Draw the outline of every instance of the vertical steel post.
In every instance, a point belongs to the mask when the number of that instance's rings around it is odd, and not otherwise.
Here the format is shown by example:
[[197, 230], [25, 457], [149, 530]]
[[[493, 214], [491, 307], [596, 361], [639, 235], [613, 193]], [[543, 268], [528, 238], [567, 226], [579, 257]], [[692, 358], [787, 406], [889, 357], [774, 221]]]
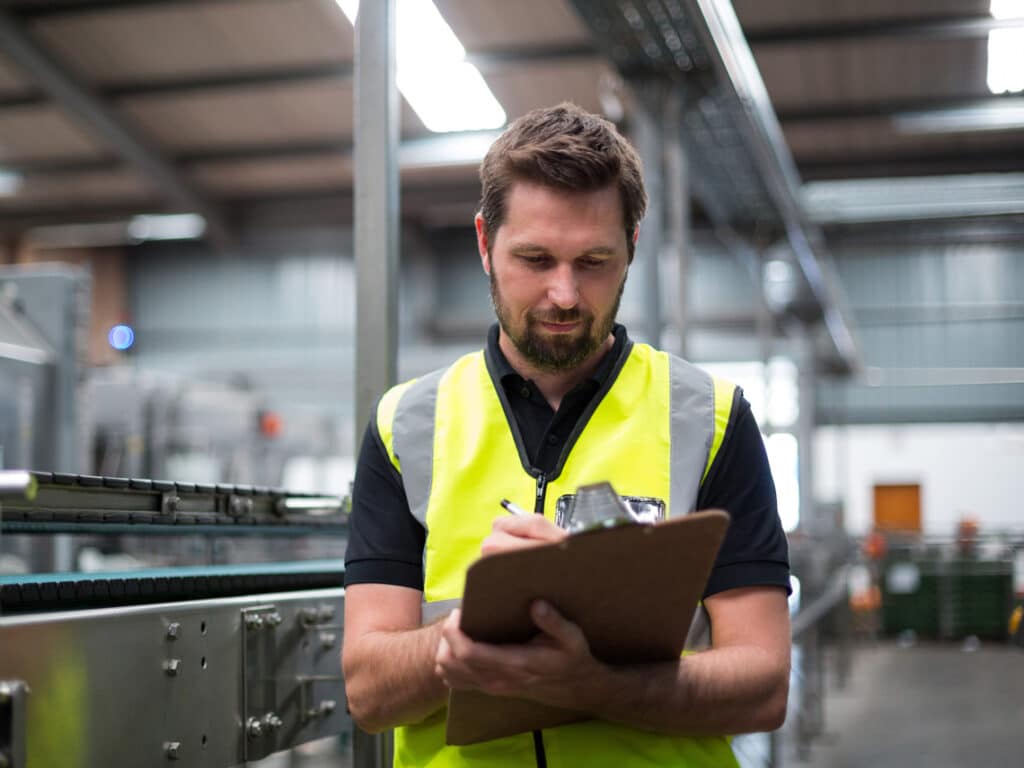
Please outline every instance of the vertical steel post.
[[813, 534], [822, 533], [820, 520], [815, 507], [814, 498], [814, 467], [813, 454], [816, 419], [816, 388], [817, 384], [816, 365], [812, 332], [808, 326], [802, 326], [798, 336], [798, 363], [799, 367], [798, 382], [798, 393], [799, 411], [797, 428], [798, 448], [798, 476], [800, 525]]
[[662, 327], [660, 292], [660, 258], [663, 250], [664, 234], [663, 148], [664, 138], [661, 121], [660, 100], [663, 94], [662, 88], [655, 84], [641, 84], [636, 88], [638, 105], [633, 115], [633, 141], [643, 164], [644, 181], [649, 201], [647, 210], [631, 271], [638, 274], [644, 311], [638, 335], [655, 347], [660, 347]]
[[682, 112], [683, 108], [681, 86], [669, 87], [664, 104], [665, 171], [666, 223], [667, 247], [676, 261], [678, 269], [677, 285], [678, 296], [674, 304], [674, 320], [678, 337], [678, 346], [675, 352], [685, 359], [687, 352], [688, 308], [688, 297], [691, 239], [690, 204], [688, 168], [683, 144], [682, 125]]
[[[370, 416], [375, 401], [397, 377], [397, 278], [399, 255], [399, 180], [397, 159], [400, 107], [396, 83], [396, 0], [376, 0], [361, 3], [355, 29], [354, 247], [356, 268], [356, 318], [355, 417], [357, 442]], [[389, 735], [371, 735], [354, 728], [353, 759], [354, 768], [380, 768], [391, 763], [392, 743]]]
[[363, 427], [368, 421], [375, 400], [397, 379], [397, 277], [399, 254], [399, 181], [397, 159], [399, 127], [399, 103], [395, 77], [396, 0], [376, 0], [361, 4], [356, 24], [355, 69], [354, 195], [355, 199], [354, 245], [356, 268], [356, 435], [361, 436]]

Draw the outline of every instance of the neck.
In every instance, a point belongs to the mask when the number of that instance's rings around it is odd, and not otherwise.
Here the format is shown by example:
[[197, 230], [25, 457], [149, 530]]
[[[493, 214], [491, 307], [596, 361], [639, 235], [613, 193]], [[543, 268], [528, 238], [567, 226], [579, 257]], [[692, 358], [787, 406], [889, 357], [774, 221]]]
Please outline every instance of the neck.
[[499, 333], [499, 346], [512, 368], [524, 378], [532, 380], [553, 410], [557, 411], [564, 396], [580, 383], [593, 374], [603, 357], [614, 346], [614, 335], [610, 334], [600, 346], [578, 366], [566, 371], [552, 371], [538, 367], [525, 358], [502, 329]]

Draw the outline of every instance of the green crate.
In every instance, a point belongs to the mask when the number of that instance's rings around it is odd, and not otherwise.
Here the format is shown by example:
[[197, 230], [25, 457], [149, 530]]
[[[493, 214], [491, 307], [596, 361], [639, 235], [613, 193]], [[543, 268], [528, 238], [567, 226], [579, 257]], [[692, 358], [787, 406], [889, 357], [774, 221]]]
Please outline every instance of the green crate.
[[947, 632], [951, 637], [959, 638], [971, 635], [992, 639], [1006, 639], [1008, 620], [1013, 607], [1013, 576], [1012, 563], [1008, 561], [985, 561], [960, 560], [949, 563]]
[[940, 581], [935, 562], [916, 562], [909, 560], [892, 560], [885, 563], [882, 581], [882, 629], [885, 634], [897, 634], [910, 629], [922, 638], [938, 638], [940, 634]]
[[1007, 625], [1014, 599], [1012, 562], [1006, 561], [953, 560], [944, 561], [925, 556], [892, 558], [884, 564], [882, 584], [882, 629], [887, 634], [896, 634], [911, 629], [923, 638], [944, 639], [958, 639], [973, 635], [987, 639], [1001, 640], [1007, 638]]

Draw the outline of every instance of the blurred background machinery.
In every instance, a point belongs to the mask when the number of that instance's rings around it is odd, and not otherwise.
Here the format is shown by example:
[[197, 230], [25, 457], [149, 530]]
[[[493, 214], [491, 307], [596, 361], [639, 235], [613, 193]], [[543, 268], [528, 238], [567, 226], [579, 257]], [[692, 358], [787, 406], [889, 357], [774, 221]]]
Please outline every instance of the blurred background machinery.
[[[501, 127], [530, 109], [569, 99], [614, 121], [636, 142], [653, 202], [619, 314], [634, 338], [662, 345], [742, 385], [765, 437], [794, 561], [794, 670], [789, 723], [779, 734], [736, 740], [744, 768], [795, 760], [902, 765], [913, 760], [978, 762], [1002, 732], [973, 735], [963, 723], [893, 741], [891, 702], [941, 725], [925, 670], [957, 670], [955, 689], [997, 725], [1019, 650], [1024, 579], [1019, 508], [1024, 432], [1023, 120], [1024, 12], [1011, 0], [905, 0], [901, 3], [725, 0], [445, 0], [364, 4], [360, 32], [349, 0], [7, 0], [0, 10], [0, 467], [31, 467], [51, 476], [174, 481], [200, 496], [221, 485], [346, 494], [357, 441], [376, 398], [390, 383], [429, 371], [477, 345], [493, 318], [470, 227], [479, 195], [476, 164]], [[130, 558], [211, 567], [306, 557], [264, 536], [188, 537], [167, 555], [168, 537], [51, 530], [40, 536], [9, 533], [0, 566], [61, 574]], [[875, 734], [876, 752], [858, 752], [841, 737], [856, 729]], [[473, 87], [456, 88], [450, 67], [477, 72]], [[880, 702], [865, 682], [907, 687]], [[469, 104], [457, 99], [482, 85], [487, 93]]]
[[[342, 582], [345, 518], [342, 499], [236, 484], [192, 484], [83, 475], [0, 471], [0, 704], [0, 757], [12, 766], [83, 765], [155, 765], [171, 760], [206, 766], [246, 764], [306, 742], [328, 739], [337, 765], [352, 762], [339, 652], [342, 633]], [[67, 537], [75, 557], [71, 567], [56, 568], [49, 551], [55, 536]]]

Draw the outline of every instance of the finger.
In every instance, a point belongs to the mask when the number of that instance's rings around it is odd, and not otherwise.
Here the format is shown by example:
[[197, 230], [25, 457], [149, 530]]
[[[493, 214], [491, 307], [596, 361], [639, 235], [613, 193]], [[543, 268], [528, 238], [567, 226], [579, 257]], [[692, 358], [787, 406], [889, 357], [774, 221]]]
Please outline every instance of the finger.
[[537, 514], [516, 516], [510, 515], [496, 517], [492, 524], [492, 529], [496, 532], [502, 532], [512, 536], [536, 539], [544, 541], [560, 541], [568, 535], [566, 531], [558, 527], [544, 516]]
[[452, 686], [447, 672], [452, 662], [451, 649], [443, 635], [439, 642], [437, 651], [435, 655], [434, 674], [439, 678], [450, 688]]
[[481, 555], [487, 555], [535, 547], [546, 542], [537, 538], [512, 535], [504, 532], [494, 532], [484, 539], [481, 546]]
[[586, 639], [578, 625], [565, 618], [549, 602], [538, 600], [531, 605], [531, 617], [535, 625], [545, 634], [553, 638], [563, 647], [576, 649], [588, 647]]

